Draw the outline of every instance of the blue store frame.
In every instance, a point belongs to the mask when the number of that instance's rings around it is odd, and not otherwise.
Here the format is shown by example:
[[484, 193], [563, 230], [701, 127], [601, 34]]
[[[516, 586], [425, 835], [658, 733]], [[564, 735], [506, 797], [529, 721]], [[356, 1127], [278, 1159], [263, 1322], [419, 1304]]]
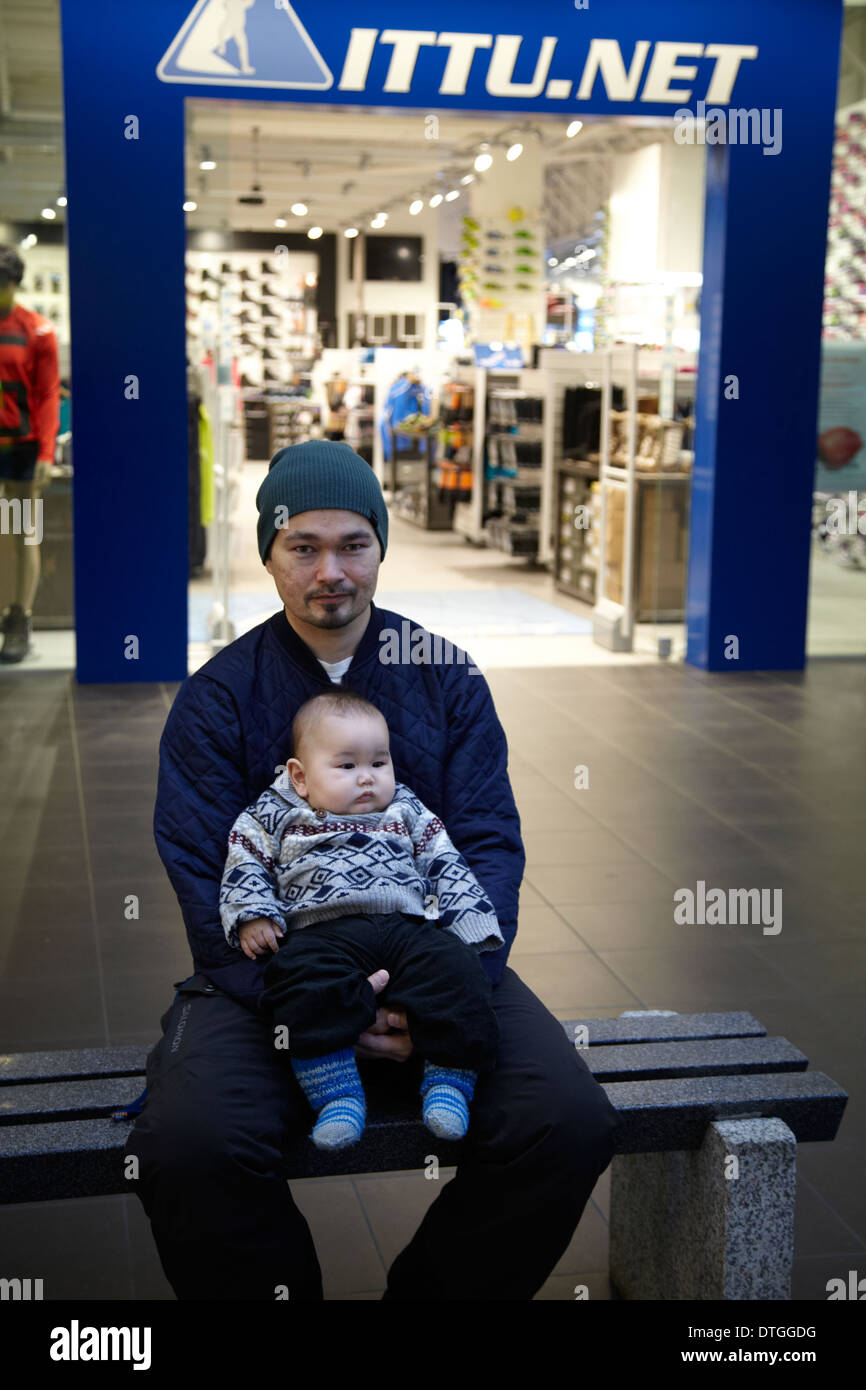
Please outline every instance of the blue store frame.
[[708, 145], [700, 357], [687, 602], [687, 662], [706, 669], [801, 669], [804, 663], [824, 264], [843, 0], [586, 0], [543, 0], [533, 7], [500, 0], [443, 0], [410, 14], [395, 0], [333, 0], [326, 8], [295, 0], [155, 0], [124, 7], [111, 0], [61, 0], [75, 442], [74, 524], [77, 675], [79, 682], [179, 681], [187, 674], [187, 531], [184, 159], [184, 97], [207, 96], [430, 110], [516, 111], [575, 116], [673, 116], [676, 110], [706, 107], [776, 112], [783, 140], [775, 153], [759, 142]]

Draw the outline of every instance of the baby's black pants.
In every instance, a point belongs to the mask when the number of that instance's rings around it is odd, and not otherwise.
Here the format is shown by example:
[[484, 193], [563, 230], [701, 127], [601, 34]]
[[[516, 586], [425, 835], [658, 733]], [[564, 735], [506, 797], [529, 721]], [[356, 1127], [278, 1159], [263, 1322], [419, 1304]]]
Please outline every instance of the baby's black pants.
[[[378, 1007], [404, 1010], [410, 1037], [416, 1050], [433, 1063], [480, 1071], [493, 1066], [500, 1034], [492, 1003], [492, 986], [475, 949], [430, 920], [399, 913], [346, 916], [289, 931], [265, 971], [264, 1005], [276, 1025], [289, 1028], [287, 1053], [299, 1059], [315, 1058], [350, 1047], [375, 1020]], [[377, 996], [367, 978], [382, 967], [391, 975], [385, 991]]]

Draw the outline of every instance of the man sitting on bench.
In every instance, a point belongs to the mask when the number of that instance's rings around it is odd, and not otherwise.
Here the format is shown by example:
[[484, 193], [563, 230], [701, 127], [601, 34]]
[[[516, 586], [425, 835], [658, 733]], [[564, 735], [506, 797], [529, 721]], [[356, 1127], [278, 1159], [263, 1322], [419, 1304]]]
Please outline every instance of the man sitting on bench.
[[[322, 1277], [312, 1238], [284, 1177], [284, 1145], [310, 1129], [310, 1111], [299, 1085], [278, 1053], [261, 999], [266, 958], [252, 960], [229, 948], [220, 922], [219, 893], [229, 832], [238, 814], [273, 782], [297, 708], [334, 681], [374, 702], [389, 723], [394, 770], [441, 821], [492, 902], [506, 944], [479, 957], [490, 977], [500, 1039], [494, 1068], [480, 1078], [458, 1167], [389, 1271], [385, 1300], [529, 1300], [539, 1290], [567, 1246], [597, 1180], [611, 1160], [620, 1117], [557, 1021], [506, 962], [514, 938], [525, 855], [507, 769], [507, 743], [485, 678], [456, 647], [441, 661], [386, 660], [407, 620], [372, 603], [389, 532], [385, 500], [371, 467], [347, 445], [316, 440], [278, 451], [257, 496], [259, 549], [284, 607], [235, 641], [183, 683], [162, 733], [155, 829], [157, 845], [181, 905], [196, 974], [180, 984], [147, 1065], [147, 1099], [126, 1147], [139, 1158], [138, 1194], [148, 1214], [165, 1273], [179, 1299], [272, 1300], [322, 1300]], [[356, 1041], [357, 1055], [420, 1067], [403, 1015], [381, 1007], [375, 1024]]]

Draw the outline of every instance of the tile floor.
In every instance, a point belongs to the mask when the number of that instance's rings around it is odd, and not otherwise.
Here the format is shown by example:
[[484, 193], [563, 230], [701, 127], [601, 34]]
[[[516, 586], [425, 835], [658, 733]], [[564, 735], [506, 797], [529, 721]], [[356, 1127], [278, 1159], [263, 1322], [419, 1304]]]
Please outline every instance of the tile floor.
[[[624, 657], [604, 652], [580, 634], [476, 636], [468, 650], [485, 671], [510, 742], [510, 768], [528, 855], [518, 934], [509, 962], [559, 1019], [606, 1016], [631, 1008], [750, 1009], [771, 1032], [786, 1035], [852, 1096], [835, 1143], [800, 1145], [794, 1298], [824, 1299], [826, 1279], [855, 1267], [866, 1275], [866, 1196], [863, 1189], [866, 970], [860, 869], [866, 822], [862, 756], [866, 674], [860, 662], [816, 660], [804, 674], [710, 674], [650, 660], [649, 631], [645, 651]], [[151, 840], [158, 739], [176, 686], [77, 686], [69, 671], [29, 664], [0, 671], [0, 1043], [3, 1052], [153, 1042], [174, 981], [191, 970], [177, 903]], [[172, 1299], [138, 1200], [116, 1197], [0, 1208], [3, 1265], [41, 1270], [57, 1298]], [[379, 1298], [392, 1257], [409, 1241], [439, 1185], [412, 1172], [296, 1182], [291, 1187], [315, 1234], [329, 1299]], [[583, 617], [586, 607], [554, 593], [550, 575], [396, 520], [377, 595], [384, 607], [387, 592], [510, 588]], [[781, 888], [784, 926], [774, 937], [755, 927], [679, 927], [673, 921], [673, 892], [702, 878], [708, 885]], [[588, 1284], [592, 1298], [606, 1298], [608, 1178], [601, 1179], [568, 1248], [537, 1298], [571, 1301], [576, 1283]], [[255, 588], [264, 576], [257, 558], [243, 553], [239, 578]], [[147, 931], [123, 918], [124, 896], [136, 891]], [[575, 787], [576, 767], [587, 768], [589, 786]]]
[[[510, 769], [529, 856], [511, 964], [558, 1018], [614, 1015], [628, 1008], [749, 1009], [771, 1032], [784, 1034], [852, 1095], [836, 1142], [800, 1146], [794, 1295], [799, 1299], [820, 1299], [829, 1276], [866, 1265], [866, 1200], [862, 1180], [866, 1075], [862, 1047], [866, 981], [860, 867], [866, 821], [860, 748], [864, 718], [864, 674], [856, 664], [820, 662], [801, 675], [705, 675], [683, 666], [519, 669], [488, 674], [496, 705], [509, 737]], [[180, 916], [151, 840], [157, 741], [174, 689], [160, 686], [77, 687], [68, 675], [6, 672], [0, 682], [3, 762], [0, 777], [0, 872], [4, 923], [0, 937], [0, 1046], [5, 1051], [153, 1042], [174, 981], [190, 971]], [[58, 1297], [171, 1298], [143, 1215], [134, 1197], [0, 1208], [0, 1239], [5, 1263], [39, 1265]], [[410, 1237], [439, 1187], [421, 1172], [296, 1182], [292, 1188], [314, 1232], [330, 1300], [379, 1297], [390, 1261]], [[676, 927], [672, 893], [701, 879], [718, 886], [765, 886], [783, 889], [783, 930], [772, 937], [753, 927]], [[608, 1179], [604, 1174], [567, 1250], [537, 1298], [571, 1301], [578, 1281], [606, 1299]], [[123, 898], [139, 892], [147, 934], [123, 918]], [[578, 763], [588, 768], [589, 787], [573, 786]]]

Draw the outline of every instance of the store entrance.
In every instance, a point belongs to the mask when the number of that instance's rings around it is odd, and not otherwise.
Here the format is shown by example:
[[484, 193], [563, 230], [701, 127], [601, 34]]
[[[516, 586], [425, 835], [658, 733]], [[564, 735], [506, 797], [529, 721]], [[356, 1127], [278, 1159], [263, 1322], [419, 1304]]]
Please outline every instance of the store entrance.
[[[256, 550], [254, 498], [274, 452], [307, 438], [343, 439], [370, 462], [386, 494], [392, 529], [375, 599], [469, 650], [481, 668], [681, 659], [683, 653], [704, 186], [702, 150], [674, 145], [668, 124], [436, 113], [351, 111], [303, 104], [186, 99], [188, 413], [190, 474], [190, 669], [276, 610], [278, 598]], [[598, 609], [605, 597], [630, 615], [629, 645], [599, 639]]]

